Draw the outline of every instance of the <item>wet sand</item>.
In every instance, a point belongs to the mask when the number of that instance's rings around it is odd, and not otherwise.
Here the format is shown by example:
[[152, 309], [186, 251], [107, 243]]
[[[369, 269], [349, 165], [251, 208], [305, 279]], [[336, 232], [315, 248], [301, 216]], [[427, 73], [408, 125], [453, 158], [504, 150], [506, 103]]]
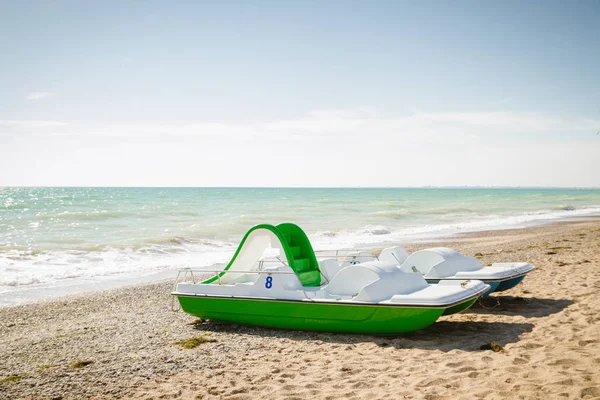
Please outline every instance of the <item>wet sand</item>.
[[[600, 398], [600, 219], [561, 223], [524, 229], [480, 232], [441, 242], [407, 246], [409, 250], [443, 245], [477, 257], [485, 264], [504, 261], [527, 261], [538, 267], [518, 287], [486, 299], [464, 313], [442, 318], [429, 328], [407, 335], [388, 337], [285, 331], [201, 321], [183, 313], [170, 312], [172, 281], [68, 297], [40, 303], [0, 309], [0, 399], [79, 399], [83, 398], [186, 399], [352, 399], [495, 399]], [[209, 340], [192, 349], [186, 349], [174, 343], [193, 337], [203, 337]], [[489, 349], [492, 341], [503, 347], [499, 352]]]

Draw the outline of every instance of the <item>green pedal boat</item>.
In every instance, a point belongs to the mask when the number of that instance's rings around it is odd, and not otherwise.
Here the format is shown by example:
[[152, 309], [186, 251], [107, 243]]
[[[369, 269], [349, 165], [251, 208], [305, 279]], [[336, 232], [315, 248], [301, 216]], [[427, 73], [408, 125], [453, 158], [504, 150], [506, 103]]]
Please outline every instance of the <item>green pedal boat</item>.
[[478, 280], [443, 280], [432, 286], [418, 273], [405, 272], [392, 263], [373, 261], [348, 266], [335, 275], [330, 281], [323, 275], [310, 242], [302, 229], [292, 223], [284, 223], [276, 226], [264, 224], [255, 226], [247, 232], [232, 259], [221, 271], [184, 270], [184, 280], [199, 274], [214, 273], [212, 277], [199, 283], [192, 281], [177, 282], [173, 293], [186, 313], [203, 318], [245, 324], [287, 329], [354, 333], [387, 334], [415, 331], [429, 326], [441, 316], [459, 312], [471, 306], [477, 298], [488, 290], [489, 286]]

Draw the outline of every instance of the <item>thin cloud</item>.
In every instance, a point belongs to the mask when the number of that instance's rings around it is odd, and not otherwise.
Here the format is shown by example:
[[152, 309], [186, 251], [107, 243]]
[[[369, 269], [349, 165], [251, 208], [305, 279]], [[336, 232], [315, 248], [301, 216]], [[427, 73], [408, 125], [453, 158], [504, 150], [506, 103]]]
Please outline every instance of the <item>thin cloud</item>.
[[445, 146], [461, 143], [465, 140], [484, 142], [489, 144], [497, 142], [535, 140], [540, 139], [549, 140], [548, 134], [566, 139], [571, 135], [586, 132], [596, 132], [600, 121], [589, 118], [544, 113], [522, 112], [476, 112], [434, 113], [422, 111], [403, 115], [387, 115], [372, 108], [361, 107], [353, 109], [316, 110], [294, 118], [255, 122], [251, 124], [202, 122], [183, 124], [127, 123], [123, 124], [49, 121], [0, 120], [0, 127], [5, 125], [4, 133], [11, 133], [52, 136], [102, 136], [122, 139], [157, 138], [172, 136], [192, 138], [210, 138], [214, 140], [239, 140], [258, 139], [281, 142], [297, 140], [313, 141], [317, 145], [334, 140], [342, 142], [359, 141], [400, 144]]
[[4, 126], [12, 128], [19, 130], [26, 130], [31, 132], [29, 133], [37, 133], [36, 129], [41, 128], [46, 128], [61, 127], [69, 125], [69, 123], [61, 121], [45, 120], [0, 120], [0, 126]]
[[49, 92], [30, 92], [32, 93], [28, 93], [26, 97], [27, 100], [40, 100], [49, 97], [53, 95], [53, 93]]
[[[21, 120], [0, 120], [0, 162], [13, 167], [0, 169], [0, 181], [22, 185], [29, 184], [232, 186], [458, 186], [467, 184], [489, 186], [598, 186], [597, 177], [589, 172], [600, 169], [600, 141], [595, 140], [600, 121], [591, 117], [555, 113], [491, 112], [439, 112], [387, 113], [365, 108], [318, 110], [290, 118], [271, 119], [249, 123], [238, 123], [197, 121], [193, 123], [118, 123], [85, 121]], [[12, 173], [17, 167], [26, 172], [19, 175]], [[132, 154], [138, 168], [130, 168]], [[41, 172], [38, 165], [51, 165]], [[197, 174], [203, 171], [211, 170], [211, 174]]]

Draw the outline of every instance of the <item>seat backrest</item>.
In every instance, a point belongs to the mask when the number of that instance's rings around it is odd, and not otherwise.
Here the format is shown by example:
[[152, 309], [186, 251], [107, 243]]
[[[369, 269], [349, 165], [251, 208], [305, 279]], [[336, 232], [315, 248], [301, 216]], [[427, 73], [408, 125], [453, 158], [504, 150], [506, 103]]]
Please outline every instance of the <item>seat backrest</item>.
[[403, 247], [391, 247], [383, 250], [379, 256], [379, 260], [382, 261], [394, 264], [399, 266], [403, 264], [404, 261], [408, 258], [408, 254]]
[[324, 277], [330, 282], [339, 272], [343, 267], [335, 260], [330, 258], [323, 260], [319, 261], [319, 268]]
[[359, 264], [354, 265], [350, 265], [340, 270], [331, 280], [324, 290], [331, 295], [350, 296], [355, 296], [367, 285], [379, 279], [379, 274], [366, 266]]
[[385, 274], [384, 277], [365, 286], [361, 291], [354, 299], [358, 301], [375, 302], [385, 301], [390, 299], [395, 295], [408, 295], [427, 288], [429, 285], [420, 273], [407, 273], [394, 266], [393, 272]]
[[439, 264], [444, 261], [444, 257], [436, 252], [428, 250], [421, 250], [411, 254], [404, 262], [400, 269], [406, 272], [419, 273], [422, 275], [426, 276], [434, 266]]
[[401, 269], [406, 272], [418, 272], [430, 279], [437, 279], [454, 276], [458, 271], [473, 271], [482, 268], [478, 260], [472, 257], [465, 256], [452, 249], [439, 247], [418, 251], [410, 255], [401, 266]]

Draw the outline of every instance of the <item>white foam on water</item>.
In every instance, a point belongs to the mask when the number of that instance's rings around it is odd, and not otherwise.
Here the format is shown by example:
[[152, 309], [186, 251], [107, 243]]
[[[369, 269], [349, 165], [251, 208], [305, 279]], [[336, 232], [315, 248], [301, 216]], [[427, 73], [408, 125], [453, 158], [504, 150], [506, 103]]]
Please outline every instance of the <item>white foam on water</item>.
[[335, 236], [328, 231], [317, 232], [314, 236], [313, 245], [316, 249], [323, 250], [342, 248], [364, 247], [366, 245], [387, 242], [401, 242], [441, 238], [450, 236], [460, 233], [513, 228], [521, 228], [562, 220], [574, 219], [587, 216], [600, 215], [600, 206], [578, 209], [544, 210], [505, 216], [492, 215], [460, 221], [438, 224], [428, 224], [400, 227], [382, 226], [367, 226], [358, 230], [336, 232]]
[[[92, 290], [97, 290], [137, 283], [157, 276], [175, 278], [178, 269], [186, 267], [202, 268], [229, 261], [235, 251], [237, 244], [206, 238], [179, 236], [171, 236], [145, 240], [129, 246], [127, 241], [111, 245], [85, 244], [69, 249], [62, 248], [41, 250], [33, 250], [21, 247], [0, 249], [0, 306], [16, 304]], [[515, 228], [592, 215], [600, 215], [600, 206], [575, 209], [569, 205], [557, 209], [526, 212], [510, 215], [492, 215], [473, 217], [463, 220], [436, 219], [444, 223], [406, 222], [392, 218], [386, 220], [384, 224], [365, 225], [359, 228], [321, 230], [314, 232], [307, 232], [315, 250], [364, 247], [373, 244], [388, 242], [404, 242], [439, 238], [465, 232], [507, 228]]]
[[209, 266], [228, 261], [235, 250], [233, 246], [225, 246], [217, 248], [210, 246], [189, 246], [185, 251], [169, 252], [168, 250], [147, 252], [128, 249], [116, 249], [108, 248], [103, 251], [84, 252], [80, 251], [44, 251], [29, 255], [27, 251], [11, 251], [0, 254], [0, 306], [15, 303], [13, 297], [22, 295], [24, 291], [30, 292], [26, 297], [30, 301], [33, 296], [32, 289], [40, 292], [40, 298], [54, 297], [73, 292], [71, 287], [84, 283], [94, 283], [94, 291], [103, 288], [103, 283], [112, 283], [108, 286], [115, 287], [114, 282], [119, 281], [123, 284], [135, 284], [140, 278], [169, 270], [174, 279], [180, 268]]

